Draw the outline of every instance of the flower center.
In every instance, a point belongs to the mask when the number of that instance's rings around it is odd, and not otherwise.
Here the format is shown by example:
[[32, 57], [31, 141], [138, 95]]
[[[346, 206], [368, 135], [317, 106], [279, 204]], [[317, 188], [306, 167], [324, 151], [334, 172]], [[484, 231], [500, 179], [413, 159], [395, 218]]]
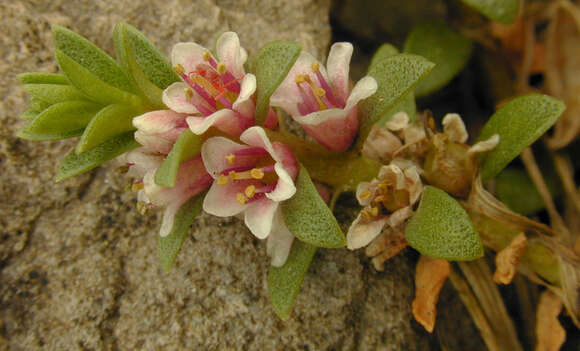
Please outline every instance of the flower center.
[[361, 211], [363, 218], [368, 221], [376, 219], [380, 216], [382, 216], [407, 206], [410, 204], [410, 194], [407, 189], [396, 189], [396, 181], [391, 179], [383, 179], [376, 186], [376, 190], [374, 194], [368, 189], [364, 191], [359, 195], [361, 199], [366, 200], [372, 197], [370, 204]]
[[331, 87], [320, 71], [320, 64], [317, 62], [313, 62], [311, 68], [312, 68], [312, 72], [316, 78], [317, 83], [311, 78], [309, 74], [300, 74], [296, 76], [295, 81], [300, 91], [303, 102], [298, 104], [299, 111], [304, 115], [314, 112], [332, 108], [344, 108], [345, 103], [335, 95]]

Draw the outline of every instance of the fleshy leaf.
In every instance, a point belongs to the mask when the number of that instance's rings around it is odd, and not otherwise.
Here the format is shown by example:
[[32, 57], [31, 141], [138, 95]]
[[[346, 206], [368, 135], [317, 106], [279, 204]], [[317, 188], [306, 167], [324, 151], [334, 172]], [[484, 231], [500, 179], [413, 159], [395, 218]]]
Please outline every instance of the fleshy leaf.
[[92, 149], [77, 155], [73, 150], [66, 155], [59, 165], [55, 179], [57, 182], [65, 179], [88, 171], [108, 161], [121, 154], [130, 151], [140, 145], [134, 140], [133, 132], [129, 132], [110, 139]]
[[404, 52], [421, 55], [437, 65], [426, 78], [419, 83], [415, 89], [415, 95], [420, 97], [434, 92], [441, 88], [450, 82], [452, 78], [460, 72], [468, 62], [473, 46], [471, 41], [448, 27], [445, 23], [439, 22], [433, 22], [421, 24], [414, 28], [407, 38], [404, 47]]
[[311, 263], [317, 249], [316, 247], [302, 242], [298, 240], [294, 240], [289, 256], [282, 267], [278, 267], [270, 266], [268, 274], [268, 286], [269, 294], [275, 313], [283, 320], [287, 319], [290, 315], [293, 306], [307, 271]]
[[132, 124], [132, 118], [140, 114], [140, 112], [129, 106], [120, 104], [114, 104], [105, 107], [97, 113], [87, 126], [75, 149], [77, 154], [88, 150], [115, 136], [131, 131], [135, 130]]
[[499, 144], [492, 150], [488, 152], [482, 162], [481, 175], [484, 182], [491, 180], [527, 147], [529, 146], [547, 131], [557, 120], [566, 107], [563, 102], [550, 96], [538, 94], [530, 94], [524, 96], [520, 96], [501, 106], [485, 124], [477, 141], [485, 140], [495, 134], [499, 134], [500, 138]]
[[32, 120], [37, 117], [40, 113], [41, 112], [36, 110], [30, 109], [28, 109], [21, 114], [20, 113], [19, 118], [26, 120]]
[[29, 72], [23, 73], [18, 75], [18, 78], [22, 84], [63, 84], [65, 85], [70, 84], [68, 80], [64, 75], [60, 74], [39, 72]]
[[433, 63], [420, 56], [408, 54], [399, 54], [382, 60], [370, 68], [368, 74], [376, 79], [378, 84], [378, 89], [376, 93], [360, 103], [361, 110], [363, 117], [361, 121], [360, 135], [359, 137], [361, 141], [365, 140], [372, 126], [391, 110], [391, 108], [404, 99], [407, 95], [434, 67]]
[[136, 96], [132, 94], [108, 84], [92, 73], [60, 50], [56, 50], [55, 55], [59, 65], [73, 85], [93, 100], [102, 104], [117, 103], [124, 103], [136, 105], [140, 105], [140, 99]]
[[184, 161], [189, 159], [194, 156], [199, 155], [201, 151], [202, 140], [201, 136], [194, 134], [191, 130], [187, 129], [180, 135], [169, 154], [167, 156], [156, 171], [154, 180], [156, 184], [166, 187], [171, 187], [175, 186], [179, 165]]
[[257, 97], [255, 118], [258, 125], [263, 125], [269, 110], [269, 102], [271, 96], [284, 79], [300, 54], [301, 46], [299, 43], [287, 41], [276, 41], [266, 45], [260, 49], [255, 57], [252, 65], [257, 79]]
[[33, 96], [32, 95], [29, 99], [29, 107], [31, 110], [38, 111], [42, 111], [50, 106], [50, 104], [44, 101]]
[[466, 4], [471, 7], [480, 12], [487, 17], [504, 24], [510, 24], [514, 22], [519, 10], [519, 0], [461, 0]]
[[71, 85], [57, 84], [25, 84], [22, 89], [29, 94], [45, 102], [50, 105], [57, 103], [74, 100], [84, 100], [87, 98], [81, 92]]
[[85, 101], [69, 101], [55, 104], [49, 107], [38, 115], [27, 127], [18, 133], [19, 137], [30, 140], [56, 140], [81, 135], [83, 130], [101, 106]]
[[302, 165], [296, 180], [296, 194], [288, 200], [283, 202], [281, 206], [285, 223], [289, 230], [299, 239], [304, 242], [318, 247], [333, 248], [341, 247], [345, 245], [345, 237], [334, 216], [324, 201], [320, 196], [310, 177], [306, 169]]
[[158, 251], [161, 267], [166, 273], [171, 269], [176, 258], [181, 248], [185, 238], [194, 220], [199, 214], [201, 212], [203, 199], [205, 194], [201, 194], [189, 200], [181, 206], [174, 218], [173, 228], [167, 236], [164, 237], [158, 236]]
[[378, 63], [382, 60], [396, 55], [399, 54], [399, 50], [394, 46], [390, 44], [386, 43], [380, 46], [375, 52], [368, 67], [368, 71]]
[[422, 254], [430, 257], [448, 260], [461, 261], [477, 259], [483, 255], [483, 247], [481, 238], [465, 211], [458, 202], [444, 191], [432, 186], [425, 186], [421, 201], [415, 214], [407, 224], [405, 231], [406, 238], [410, 245]]
[[132, 91], [132, 86], [130, 80], [126, 74], [116, 61], [95, 45], [85, 38], [74, 32], [66, 28], [56, 25], [52, 25], [52, 34], [55, 44], [56, 49], [64, 54], [105, 83], [116, 88], [127, 91]]

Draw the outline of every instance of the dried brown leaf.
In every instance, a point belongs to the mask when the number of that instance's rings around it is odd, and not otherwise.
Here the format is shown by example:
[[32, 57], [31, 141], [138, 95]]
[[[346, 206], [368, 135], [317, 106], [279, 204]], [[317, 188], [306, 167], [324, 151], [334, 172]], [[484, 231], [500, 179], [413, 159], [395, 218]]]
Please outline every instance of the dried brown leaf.
[[412, 312], [415, 319], [430, 333], [434, 330], [436, 315], [436, 306], [441, 288], [450, 273], [450, 265], [448, 261], [428, 257], [422, 255], [417, 265], [415, 275], [415, 298], [412, 303]]
[[548, 290], [542, 293], [538, 307], [536, 329], [537, 343], [534, 351], [558, 351], [563, 344], [566, 338], [566, 334], [564, 329], [559, 322], [558, 317], [562, 309], [562, 302], [554, 293]]
[[495, 260], [496, 266], [496, 270], [493, 277], [494, 281], [499, 284], [510, 284], [517, 271], [517, 267], [525, 251], [527, 240], [525, 233], [522, 232], [513, 239], [509, 245], [498, 253]]

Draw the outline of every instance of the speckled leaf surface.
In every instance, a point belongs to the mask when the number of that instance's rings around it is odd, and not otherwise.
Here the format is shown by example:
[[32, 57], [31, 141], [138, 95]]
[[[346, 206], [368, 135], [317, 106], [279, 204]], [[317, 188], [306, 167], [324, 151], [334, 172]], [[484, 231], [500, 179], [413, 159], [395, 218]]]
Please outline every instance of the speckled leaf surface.
[[471, 7], [480, 12], [487, 17], [504, 24], [510, 24], [514, 22], [519, 10], [519, 0], [461, 0], [466, 4]]
[[97, 113], [87, 126], [77, 145], [75, 150], [77, 154], [84, 152], [93, 148], [105, 141], [111, 138], [127, 132], [134, 131], [135, 129], [132, 124], [132, 118], [138, 115], [139, 111], [129, 106], [120, 104], [114, 104], [105, 107]]
[[195, 134], [188, 129], [179, 136], [171, 151], [163, 161], [157, 170], [154, 177], [155, 183], [161, 186], [170, 187], [175, 186], [179, 167], [182, 162], [189, 159], [194, 156], [199, 155], [201, 151], [202, 140], [201, 136]]

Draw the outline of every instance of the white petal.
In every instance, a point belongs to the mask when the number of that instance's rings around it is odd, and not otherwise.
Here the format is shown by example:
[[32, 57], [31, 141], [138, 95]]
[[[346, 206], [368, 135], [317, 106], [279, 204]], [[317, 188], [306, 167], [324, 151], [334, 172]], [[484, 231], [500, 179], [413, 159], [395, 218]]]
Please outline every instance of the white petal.
[[163, 156], [156, 154], [152, 154], [148, 152], [147, 148], [141, 147], [124, 154], [124, 162], [131, 164], [127, 176], [137, 178], [143, 178], [145, 174], [149, 171], [154, 170], [161, 164], [164, 158]]
[[225, 217], [234, 216], [244, 211], [250, 205], [246, 204], [242, 205], [236, 199], [236, 193], [243, 192], [246, 186], [246, 182], [240, 182], [230, 183], [226, 185], [218, 185], [217, 182], [213, 182], [212, 186], [204, 198], [203, 209], [206, 213], [221, 217]]
[[377, 125], [374, 125], [363, 145], [362, 154], [366, 157], [378, 161], [387, 161], [391, 159], [396, 151], [402, 147], [401, 140], [395, 135], [388, 130]]
[[192, 72], [197, 69], [197, 65], [205, 63], [203, 56], [204, 52], [210, 52], [207, 49], [195, 43], [189, 42], [185, 43], [179, 43], [174, 46], [172, 50], [171, 57], [171, 61], [173, 65], [182, 65], [186, 73]]
[[346, 103], [345, 110], [349, 110], [355, 106], [362, 100], [367, 98], [375, 93], [378, 87], [376, 80], [370, 76], [366, 76], [359, 80], [349, 95]]
[[[356, 197], [358, 201], [361, 206], [365, 206], [369, 205], [372, 199], [374, 194], [370, 188], [371, 184], [370, 182], [360, 182], [357, 186], [356, 193]], [[361, 198], [361, 194], [367, 190], [371, 192], [371, 195], [367, 198], [363, 199]]]
[[464, 123], [459, 115], [455, 113], [449, 113], [444, 116], [442, 121], [443, 129], [445, 134], [448, 135], [450, 140], [454, 142], [461, 143], [465, 143], [468, 138], [468, 134]]
[[212, 137], [205, 141], [203, 145], [202, 144], [201, 154], [204, 165], [208, 173], [216, 180], [222, 171], [232, 167], [227, 161], [226, 156], [231, 154], [235, 151], [247, 148], [247, 146], [242, 145], [224, 137]]
[[221, 109], [206, 117], [202, 117], [192, 116], [187, 118], [186, 121], [191, 131], [195, 134], [200, 135], [206, 132], [212, 126], [230, 135], [237, 136], [242, 132], [239, 122], [233, 110], [225, 109]]
[[475, 144], [469, 148], [468, 153], [469, 154], [485, 152], [489, 151], [495, 148], [500, 141], [500, 137], [499, 134], [495, 134], [486, 140], [482, 141], [481, 141]]
[[171, 150], [173, 146], [173, 142], [170, 141], [159, 136], [144, 133], [138, 130], [134, 133], [134, 137], [137, 142], [151, 150], [164, 154], [168, 154]]
[[222, 34], [216, 41], [216, 52], [218, 57], [221, 62], [224, 62], [228, 70], [237, 78], [239, 78], [244, 75], [244, 68], [243, 66], [245, 62], [244, 58], [244, 54], [242, 51], [238, 35], [234, 32], [229, 31]]
[[413, 144], [420, 141], [426, 137], [426, 134], [424, 126], [422, 124], [418, 124], [414, 123], [407, 126], [403, 131], [403, 135], [405, 142], [405, 144]]
[[249, 117], [253, 117], [255, 106], [253, 101], [251, 98], [256, 90], [256, 78], [253, 74], [248, 73], [244, 77], [241, 83], [241, 88], [239, 96], [233, 104], [232, 108], [240, 113], [244, 116]]
[[245, 212], [244, 220], [246, 225], [257, 238], [262, 239], [267, 238], [272, 229], [274, 216], [278, 208], [278, 202], [277, 202], [264, 198], [251, 203], [250, 203]]
[[278, 202], [286, 200], [292, 197], [296, 193], [296, 188], [292, 179], [288, 173], [280, 162], [277, 162], [274, 167], [277, 174], [279, 178], [274, 190], [270, 192], [265, 194], [268, 199]]
[[167, 236], [171, 231], [173, 229], [174, 219], [175, 216], [182, 204], [177, 205], [176, 203], [171, 203], [165, 208], [160, 229], [159, 234], [162, 238], [163, 237]]
[[254, 126], [245, 130], [240, 137], [241, 141], [249, 145], [262, 148], [266, 150], [272, 157], [276, 162], [282, 162], [277, 156], [272, 145], [263, 128], [258, 126]]
[[360, 213], [355, 220], [351, 225], [349, 229], [346, 237], [347, 241], [347, 249], [354, 250], [363, 247], [367, 245], [376, 237], [380, 234], [383, 227], [387, 221], [387, 218], [362, 223]]
[[393, 227], [393, 228], [397, 226], [403, 222], [413, 214], [413, 210], [410, 206], [406, 206], [406, 207], [400, 209], [392, 213], [388, 218], [386, 223], [391, 227]]
[[419, 198], [422, 192], [422, 184], [419, 173], [416, 166], [412, 166], [403, 170], [406, 177], [410, 184], [407, 184], [407, 189], [409, 190], [410, 198], [410, 204], [413, 205]]
[[142, 132], [148, 134], [160, 134], [165, 133], [175, 128], [183, 122], [185, 115], [169, 110], [161, 110], [159, 111], [152, 111], [136, 117], [132, 121], [133, 126]]
[[295, 121], [302, 125], [312, 126], [316, 126], [327, 121], [332, 120], [344, 120], [347, 116], [347, 111], [349, 111], [345, 109], [334, 108], [314, 112], [303, 116], [297, 115], [293, 117]]
[[377, 177], [384, 180], [389, 178], [390, 183], [394, 183], [396, 189], [403, 189], [405, 186], [405, 179], [403, 171], [395, 164], [388, 164], [390, 165], [382, 166]]
[[167, 88], [163, 92], [162, 99], [164, 104], [172, 110], [176, 112], [182, 113], [193, 114], [198, 112], [194, 105], [190, 102], [186, 96], [185, 89], [189, 89], [188, 85], [182, 82], [177, 82], [172, 84]]
[[392, 131], [398, 131], [402, 130], [408, 126], [409, 122], [409, 117], [407, 113], [403, 111], [396, 113], [392, 116], [390, 120], [385, 123], [386, 128]]
[[327, 69], [328, 75], [332, 83], [332, 86], [339, 95], [342, 101], [346, 100], [349, 94], [349, 71], [350, 63], [353, 51], [353, 45], [347, 42], [339, 42], [332, 45], [327, 61]]
[[277, 267], [283, 266], [286, 261], [291, 249], [294, 240], [294, 236], [288, 229], [284, 222], [281, 211], [278, 209], [274, 217], [274, 225], [267, 240], [267, 253], [271, 258], [271, 265]]

